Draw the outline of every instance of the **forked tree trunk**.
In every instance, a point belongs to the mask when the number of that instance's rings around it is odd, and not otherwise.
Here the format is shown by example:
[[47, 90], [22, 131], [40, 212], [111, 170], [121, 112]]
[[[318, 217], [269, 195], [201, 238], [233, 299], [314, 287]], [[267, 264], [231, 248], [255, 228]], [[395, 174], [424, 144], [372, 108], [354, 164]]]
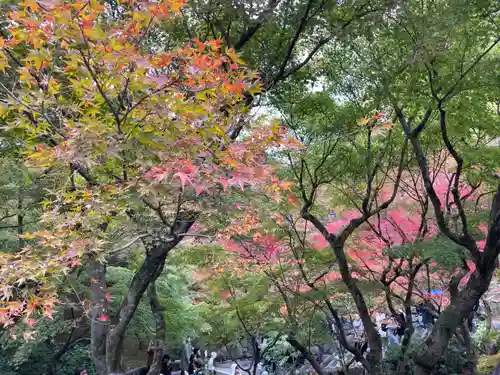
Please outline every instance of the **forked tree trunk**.
[[92, 285], [93, 301], [91, 343], [92, 355], [98, 375], [106, 375], [110, 373], [121, 373], [122, 368], [121, 357], [124, 337], [129, 324], [133, 317], [140, 301], [149, 286], [154, 280], [158, 272], [163, 266], [169, 251], [175, 247], [183, 238], [180, 234], [187, 233], [194, 223], [193, 212], [181, 212], [177, 221], [172, 230], [172, 235], [164, 237], [155, 238], [151, 247], [147, 250], [147, 254], [141, 266], [134, 276], [119, 310], [115, 325], [108, 329], [107, 322], [103, 322], [98, 319], [98, 309], [102, 302], [105, 303], [105, 267], [95, 264], [96, 274], [99, 278], [99, 284]]
[[433, 369], [444, 354], [450, 340], [453, 335], [461, 324], [468, 316], [483, 294], [485, 293], [489, 286], [495, 266], [490, 266], [491, 270], [484, 276], [480, 275], [478, 269], [472, 274], [465, 288], [459, 293], [457, 297], [440, 315], [434, 326], [432, 333], [429, 335], [423, 347], [414, 358], [416, 365], [416, 375], [430, 375]]
[[107, 370], [109, 373], [121, 371], [121, 357], [123, 341], [127, 328], [133, 316], [142, 297], [159, 269], [163, 266], [168, 252], [178, 244], [180, 240], [170, 243], [165, 247], [151, 249], [145, 259], [141, 267], [134, 276], [126, 297], [123, 302], [121, 307], [117, 324], [109, 331], [106, 344], [106, 358]]
[[493, 199], [490, 224], [487, 236], [485, 248], [476, 264], [476, 269], [470, 277], [464, 289], [458, 292], [457, 296], [440, 315], [435, 325], [431, 334], [427, 339], [423, 347], [414, 358], [417, 368], [417, 375], [426, 375], [431, 374], [432, 370], [443, 355], [448, 345], [449, 340], [460, 325], [469, 315], [489, 287], [492, 278], [498, 264], [498, 258], [500, 251], [500, 183], [497, 192]]
[[126, 331], [139, 303], [150, 283], [152, 282], [157, 271], [164, 263], [167, 253], [172, 247], [169, 248], [158, 248], [152, 249], [146, 257], [141, 267], [134, 276], [126, 296], [121, 306], [117, 323], [108, 333], [106, 344], [106, 364], [108, 373], [121, 372], [121, 358], [123, 341]]

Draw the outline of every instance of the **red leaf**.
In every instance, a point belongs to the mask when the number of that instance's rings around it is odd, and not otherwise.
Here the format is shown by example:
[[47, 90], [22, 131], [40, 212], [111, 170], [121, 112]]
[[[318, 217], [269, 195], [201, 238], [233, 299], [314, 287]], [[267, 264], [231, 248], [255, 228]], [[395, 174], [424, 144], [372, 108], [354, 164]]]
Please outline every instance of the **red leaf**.
[[185, 160], [181, 162], [183, 166], [182, 166], [181, 170], [183, 173], [190, 174], [196, 171], [197, 169], [197, 168], [192, 162]]
[[229, 180], [226, 178], [222, 177], [219, 179], [219, 183], [221, 184], [224, 191], [225, 193], [228, 189], [229, 183]]
[[232, 177], [229, 181], [230, 185], [236, 185], [240, 186], [241, 190], [244, 190], [244, 187], [245, 183], [249, 182], [249, 179], [243, 176], [236, 173], [233, 173], [233, 179]]
[[37, 320], [29, 318], [28, 317], [25, 321], [26, 323], [29, 327], [33, 327], [36, 324]]
[[205, 183], [201, 183], [199, 184], [193, 184], [194, 189], [196, 193], [196, 196], [199, 196], [203, 191], [208, 189], [208, 185], [204, 184]]
[[178, 177], [179, 178], [181, 183], [181, 187], [184, 188], [186, 184], [191, 182], [189, 176], [183, 172], [178, 172], [174, 174], [172, 178]]
[[50, 307], [45, 306], [44, 308], [43, 315], [47, 318], [51, 320], [53, 319], [52, 315], [54, 312], [54, 310]]
[[109, 320], [109, 317], [105, 315], [102, 315], [98, 317], [98, 320], [102, 322], [105, 322]]
[[72, 268], [78, 266], [82, 265], [81, 264], [81, 261], [78, 259], [73, 259], [69, 261], [69, 266]]
[[90, 18], [86, 18], [82, 21], [82, 25], [83, 29], [91, 29], [93, 26], [93, 20]]

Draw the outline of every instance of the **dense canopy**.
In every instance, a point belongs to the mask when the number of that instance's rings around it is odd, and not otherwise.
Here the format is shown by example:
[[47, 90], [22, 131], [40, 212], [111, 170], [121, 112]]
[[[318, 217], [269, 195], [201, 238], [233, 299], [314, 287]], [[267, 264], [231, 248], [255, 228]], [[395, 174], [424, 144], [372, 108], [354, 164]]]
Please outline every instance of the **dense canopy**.
[[[216, 373], [223, 373], [226, 359], [247, 374], [348, 374], [470, 374], [491, 372], [497, 364], [500, 335], [496, 322], [500, 312], [497, 277], [500, 248], [500, 6], [496, 0], [258, 0], [39, 0], [10, 0], [0, 5], [0, 244], [0, 374], [83, 374], [163, 374], [200, 367], [197, 375], [212, 367], [208, 353], [216, 352]], [[194, 346], [207, 351], [198, 359]]]

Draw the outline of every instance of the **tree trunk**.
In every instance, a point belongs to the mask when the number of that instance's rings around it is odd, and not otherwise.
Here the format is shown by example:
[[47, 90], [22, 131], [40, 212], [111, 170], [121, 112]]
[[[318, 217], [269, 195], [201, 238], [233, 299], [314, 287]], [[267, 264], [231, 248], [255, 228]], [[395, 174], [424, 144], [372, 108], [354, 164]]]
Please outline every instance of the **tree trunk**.
[[476, 374], [477, 366], [475, 353], [473, 344], [469, 329], [468, 322], [464, 322], [461, 328], [462, 336], [464, 341], [464, 345], [466, 350], [467, 362], [466, 367], [462, 371], [462, 375], [471, 375]]
[[90, 265], [90, 278], [92, 298], [91, 321], [91, 355], [98, 375], [107, 375], [106, 362], [106, 338], [108, 327], [104, 317], [108, 317], [107, 308], [107, 302], [105, 294], [106, 282], [105, 283], [106, 265], [98, 260], [91, 260]]
[[17, 217], [17, 227], [18, 241], [19, 249], [23, 249], [25, 244], [25, 240], [20, 236], [24, 234], [24, 226], [23, 220], [24, 222], [24, 216], [22, 212], [23, 198], [20, 192], [18, 199], [17, 210], [18, 210]]
[[151, 311], [155, 322], [155, 338], [153, 351], [153, 359], [147, 375], [158, 375], [161, 373], [162, 365], [162, 361], [165, 349], [165, 341], [166, 333], [164, 313], [163, 309], [161, 306], [157, 293], [155, 285], [156, 280], [162, 272], [164, 267], [162, 266], [158, 271], [154, 281], [149, 286], [148, 291], [148, 295], [150, 302]]
[[261, 353], [259, 344], [258, 340], [254, 337], [252, 337], [253, 354], [252, 375], [257, 375], [257, 366], [259, 362], [260, 364], [261, 358]]
[[138, 305], [146, 290], [155, 277], [159, 269], [163, 267], [164, 263], [169, 251], [175, 247], [183, 238], [180, 234], [187, 233], [194, 223], [194, 217], [192, 212], [181, 212], [172, 230], [172, 234], [165, 239], [164, 235], [154, 239], [152, 247], [148, 250], [144, 261], [140, 268], [135, 274], [132, 280], [131, 284], [119, 310], [118, 321], [116, 325], [109, 330], [106, 343], [106, 364], [108, 373], [121, 372], [121, 357], [123, 341], [128, 325], [133, 317]]
[[498, 265], [498, 258], [500, 251], [500, 183], [493, 199], [489, 227], [485, 247], [478, 260], [476, 260], [476, 269], [470, 277], [466, 285], [451, 302], [446, 309], [442, 312], [433, 328], [432, 332], [421, 349], [414, 358], [416, 364], [418, 369], [418, 374], [430, 374], [432, 370], [443, 355], [448, 345], [449, 340], [460, 325], [464, 319], [466, 319], [489, 287], [494, 273]]
[[417, 375], [431, 374], [432, 370], [442, 357], [448, 345], [449, 341], [457, 329], [468, 316], [476, 304], [487, 289], [490, 283], [494, 268], [493, 267], [488, 277], [482, 277], [477, 270], [472, 274], [465, 288], [458, 294], [456, 299], [441, 313], [433, 328], [432, 332], [425, 341], [424, 345], [414, 358], [418, 370]]
[[188, 370], [189, 358], [191, 351], [191, 347], [189, 343], [185, 341], [184, 342], [181, 351], [181, 375], [184, 375], [184, 371], [186, 374]]
[[366, 334], [368, 343], [370, 350], [367, 354], [367, 360], [370, 366], [370, 374], [382, 374], [382, 340], [370, 317], [369, 310], [362, 293], [358, 287], [355, 280], [352, 278], [348, 263], [343, 248], [343, 243], [339, 243], [335, 242], [331, 243], [339, 268], [343, 281], [349, 290], [354, 300]]
[[142, 265], [134, 276], [126, 296], [122, 303], [119, 314], [118, 323], [109, 332], [106, 345], [106, 359], [107, 369], [109, 373], [117, 372], [121, 372], [121, 356], [123, 340], [128, 326], [134, 314], [141, 299], [149, 285], [153, 280], [155, 275], [159, 268], [164, 264], [168, 251], [179, 242], [170, 244], [172, 246], [152, 249], [147, 255]]
[[325, 373], [321, 366], [307, 348], [299, 342], [294, 338], [290, 337], [286, 339], [289, 343], [305, 357], [314, 369], [318, 375], [325, 375]]

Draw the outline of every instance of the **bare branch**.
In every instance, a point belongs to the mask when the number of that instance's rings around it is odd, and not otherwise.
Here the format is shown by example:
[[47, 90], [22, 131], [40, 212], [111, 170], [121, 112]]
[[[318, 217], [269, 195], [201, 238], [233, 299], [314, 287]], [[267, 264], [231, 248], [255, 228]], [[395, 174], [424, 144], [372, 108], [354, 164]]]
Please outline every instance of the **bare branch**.
[[[114, 118], [118, 129], [118, 132], [121, 133], [121, 121], [119, 115], [117, 111], [114, 107], [104, 90], [101, 84], [97, 78], [97, 76], [94, 71], [90, 65], [90, 62], [85, 55], [83, 51], [79, 49], [80, 55], [81, 53], [83, 63], [89, 72], [101, 96], [106, 103]], [[83, 30], [81, 35], [84, 35]]]
[[473, 237], [470, 234], [468, 228], [468, 223], [467, 219], [460, 195], [459, 188], [460, 179], [463, 166], [463, 158], [458, 153], [452, 144], [448, 136], [446, 121], [446, 113], [442, 107], [441, 102], [438, 107], [440, 116], [440, 126], [442, 138], [448, 151], [449, 151], [457, 164], [455, 173], [453, 179], [454, 183], [451, 191], [462, 223], [462, 238], [459, 239], [468, 249], [476, 260], [478, 260], [480, 256], [480, 252]]
[[496, 38], [496, 39], [486, 50], [481, 53], [469, 67], [466, 71], [461, 74], [459, 78], [446, 93], [440, 101], [440, 103], [442, 103], [453, 96], [454, 92], [457, 87], [469, 72], [472, 71], [479, 62], [500, 42], [500, 36]]
[[365, 222], [371, 217], [381, 211], [387, 208], [394, 200], [397, 194], [399, 187], [402, 175], [404, 168], [404, 162], [406, 154], [408, 144], [408, 140], [405, 138], [401, 151], [397, 175], [396, 178], [391, 196], [384, 202], [380, 205], [374, 209], [358, 218], [350, 220], [350, 222], [342, 231], [338, 236], [342, 245], [345, 241], [354, 231], [356, 229]]
[[165, 216], [163, 212], [161, 203], [160, 203], [156, 206], [145, 198], [142, 199], [142, 200], [146, 205], [148, 207], [157, 213], [160, 219], [165, 225], [170, 227], [170, 224]]
[[308, 19], [314, 0], [308, 0], [304, 13], [300, 19], [298, 24], [295, 30], [295, 32], [289, 44], [284, 58], [276, 75], [274, 80], [275, 82], [283, 78], [284, 73], [287, 65], [291, 57], [296, 44], [307, 23]]
[[124, 245], [120, 247], [113, 249], [108, 252], [108, 254], [112, 254], [123, 251], [124, 250], [130, 247], [138, 241], [143, 238], [149, 237], [151, 235], [149, 234], [142, 234], [135, 237], [130, 241]]

